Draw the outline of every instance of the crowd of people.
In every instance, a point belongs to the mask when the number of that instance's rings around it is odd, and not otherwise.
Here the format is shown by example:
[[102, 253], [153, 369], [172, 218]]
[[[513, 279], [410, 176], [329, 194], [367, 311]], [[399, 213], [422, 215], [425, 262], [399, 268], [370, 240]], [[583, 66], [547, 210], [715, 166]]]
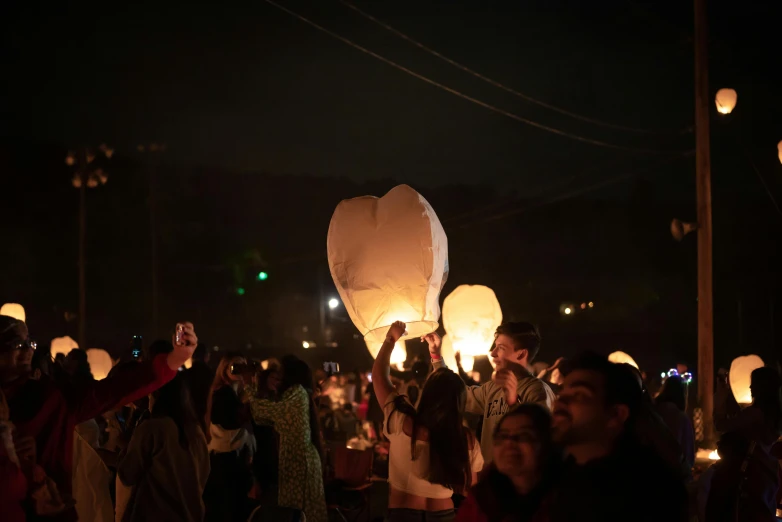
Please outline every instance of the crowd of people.
[[155, 341], [138, 356], [118, 361], [104, 380], [93, 380], [85, 353], [77, 349], [56, 361], [33, 342], [23, 321], [0, 315], [0, 518], [4, 521], [222, 521], [269, 520], [322, 522], [342, 519], [340, 485], [335, 478], [335, 456], [347, 451], [372, 455], [370, 475], [388, 483], [387, 509], [380, 516], [389, 521], [637, 521], [774, 522], [778, 502], [782, 424], [782, 392], [778, 371], [767, 367], [752, 372], [753, 405], [741, 410], [718, 386], [715, 408], [721, 460], [694, 479], [696, 449], [693, 425], [687, 411], [687, 388], [679, 376], [668, 377], [654, 398], [646, 388], [641, 371], [590, 352], [557, 362], [541, 374], [531, 371], [541, 346], [539, 331], [530, 323], [503, 323], [489, 352], [495, 370], [490, 381], [479, 383], [460, 368], [447, 368], [441, 354], [441, 340], [435, 332], [424, 337], [431, 358], [402, 371], [391, 367], [391, 353], [405, 333], [405, 323], [392, 324], [370, 372], [336, 373], [312, 368], [292, 354], [262, 364], [231, 352], [213, 362], [189, 322], [180, 323], [171, 341]]

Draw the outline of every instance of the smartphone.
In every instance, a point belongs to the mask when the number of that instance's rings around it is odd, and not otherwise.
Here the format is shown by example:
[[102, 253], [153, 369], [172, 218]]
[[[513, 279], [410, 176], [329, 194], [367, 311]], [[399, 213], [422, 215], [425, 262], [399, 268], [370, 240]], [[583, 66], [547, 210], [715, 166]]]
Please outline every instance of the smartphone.
[[175, 345], [179, 346], [183, 345], [183, 339], [185, 326], [183, 324], [179, 323], [176, 326], [175, 341]]
[[139, 360], [142, 354], [142, 349], [143, 339], [141, 335], [136, 335], [132, 337], [131, 344], [131, 353], [133, 360]]

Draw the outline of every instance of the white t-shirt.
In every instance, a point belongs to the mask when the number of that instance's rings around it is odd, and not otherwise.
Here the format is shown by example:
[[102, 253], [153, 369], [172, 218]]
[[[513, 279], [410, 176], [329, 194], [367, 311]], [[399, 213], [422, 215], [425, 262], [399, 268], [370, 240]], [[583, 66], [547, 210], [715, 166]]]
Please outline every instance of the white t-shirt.
[[[441, 499], [451, 498], [454, 491], [439, 484], [434, 484], [422, 477], [428, 476], [429, 458], [429, 442], [416, 440], [416, 459], [412, 460], [411, 449], [411, 437], [405, 433], [403, 428], [405, 415], [394, 409], [394, 401], [397, 396], [395, 391], [387, 399], [384, 408], [384, 431], [390, 442], [389, 455], [389, 484], [398, 490], [426, 498]], [[478, 473], [483, 467], [484, 461], [479, 444], [475, 439], [469, 452], [471, 471]]]

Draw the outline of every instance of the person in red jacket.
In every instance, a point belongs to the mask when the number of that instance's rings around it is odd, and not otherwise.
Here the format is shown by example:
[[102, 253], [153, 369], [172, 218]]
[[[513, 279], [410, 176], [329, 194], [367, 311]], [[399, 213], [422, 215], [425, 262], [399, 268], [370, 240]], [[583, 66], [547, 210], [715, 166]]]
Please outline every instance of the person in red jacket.
[[[64, 496], [70, 496], [72, 471], [73, 434], [76, 425], [99, 415], [120, 404], [126, 404], [145, 396], [168, 382], [176, 375], [177, 371], [192, 354], [198, 343], [192, 323], [182, 323], [185, 327], [179, 343], [174, 342], [174, 352], [159, 355], [150, 361], [139, 363], [133, 368], [106, 379], [73, 386], [65, 386], [43, 377], [39, 380], [30, 379], [31, 362], [36, 343], [30, 340], [26, 323], [7, 316], [0, 316], [0, 386], [8, 402], [11, 422], [16, 426], [15, 443], [19, 459], [28, 458], [31, 453], [37, 455], [38, 463], [55, 482]], [[67, 522], [78, 520], [75, 510], [71, 509], [48, 521]]]

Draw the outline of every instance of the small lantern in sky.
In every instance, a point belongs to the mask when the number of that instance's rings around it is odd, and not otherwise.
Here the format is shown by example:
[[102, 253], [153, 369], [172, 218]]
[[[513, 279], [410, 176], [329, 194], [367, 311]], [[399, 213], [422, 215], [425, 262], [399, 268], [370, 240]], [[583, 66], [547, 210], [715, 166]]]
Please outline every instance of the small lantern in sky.
[[341, 201], [335, 210], [330, 223], [327, 241], [327, 252], [330, 271], [341, 300], [353, 323], [368, 342], [383, 343], [391, 323], [403, 320], [407, 325], [407, 338], [419, 337], [437, 330], [440, 313], [439, 295], [448, 275], [447, 238], [440, 222], [430, 204], [418, 193], [407, 185], [398, 185], [381, 198], [367, 196]]
[[5, 303], [0, 309], [0, 315], [9, 316], [21, 321], [26, 321], [26, 314], [23, 306], [17, 303]]
[[57, 354], [61, 353], [67, 356], [70, 351], [78, 348], [78, 344], [74, 340], [68, 336], [56, 338], [51, 341], [50, 352], [53, 359]]
[[729, 381], [732, 392], [736, 400], [740, 404], [752, 404], [752, 397], [750, 388], [751, 380], [751, 373], [756, 369], [765, 366], [763, 361], [758, 355], [749, 355], [736, 358], [731, 364], [729, 372]]
[[443, 304], [443, 324], [452, 347], [450, 350], [454, 353], [458, 350], [462, 356], [462, 366], [465, 371], [471, 371], [474, 357], [480, 355], [487, 355], [491, 348], [497, 327], [502, 323], [502, 312], [494, 291], [483, 285], [460, 285], [446, 297]]
[[[401, 340], [397, 342], [391, 355], [390, 364], [401, 370], [407, 357], [406, 347], [405, 342]], [[366, 340], [366, 346], [373, 358], [376, 358], [379, 351], [382, 346], [383, 342], [378, 342]]]
[[716, 94], [715, 101], [718, 112], [725, 115], [730, 114], [736, 106], [737, 100], [737, 94], [734, 89], [726, 88], [722, 88]]
[[628, 364], [638, 369], [640, 369], [638, 365], [632, 357], [628, 354], [624, 352], [620, 351], [615, 351], [608, 356], [608, 360], [613, 363], [618, 364]]
[[107, 377], [113, 366], [112, 360], [109, 354], [105, 350], [97, 348], [91, 348], [86, 351], [87, 357], [93, 377], [97, 380], [101, 380]]

